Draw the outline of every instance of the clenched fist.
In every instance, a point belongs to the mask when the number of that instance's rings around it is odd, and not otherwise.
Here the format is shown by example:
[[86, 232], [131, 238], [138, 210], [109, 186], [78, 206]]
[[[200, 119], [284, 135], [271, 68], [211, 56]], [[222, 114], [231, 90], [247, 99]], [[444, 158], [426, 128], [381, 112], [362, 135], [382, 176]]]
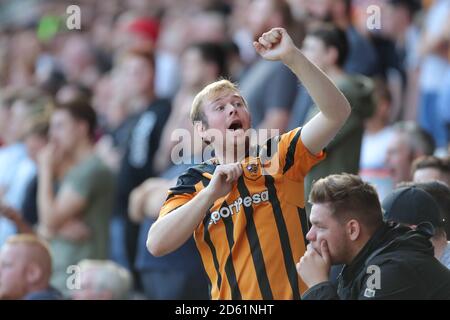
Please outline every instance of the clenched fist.
[[215, 200], [226, 195], [230, 192], [232, 188], [234, 183], [239, 179], [243, 172], [242, 167], [240, 163], [234, 163], [230, 164], [218, 165], [208, 186], [205, 190], [209, 193], [210, 197]]
[[274, 28], [267, 32], [266, 32], [256, 41], [253, 44], [256, 50], [264, 59], [269, 60], [280, 60], [284, 62], [290, 59], [294, 52], [296, 48], [291, 38], [285, 29], [281, 28]]

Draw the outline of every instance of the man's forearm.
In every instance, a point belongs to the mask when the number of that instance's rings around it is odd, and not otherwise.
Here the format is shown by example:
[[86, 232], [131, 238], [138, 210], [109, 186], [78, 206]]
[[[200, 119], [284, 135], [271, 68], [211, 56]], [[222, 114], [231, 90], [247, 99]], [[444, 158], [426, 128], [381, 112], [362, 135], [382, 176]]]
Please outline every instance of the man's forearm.
[[147, 242], [147, 249], [155, 256], [161, 256], [169, 253], [175, 250], [185, 243], [193, 233], [198, 225], [202, 220], [204, 218], [205, 214], [212, 205], [214, 201], [205, 188], [191, 200], [177, 209], [156, 221], [149, 231]]
[[38, 214], [40, 223], [44, 224], [48, 228], [52, 228], [51, 218], [53, 209], [54, 196], [53, 187], [53, 177], [52, 173], [46, 170], [42, 170], [39, 172], [38, 185]]
[[283, 63], [292, 70], [304, 86], [317, 106], [325, 117], [331, 120], [344, 122], [347, 118], [350, 112], [350, 107], [348, 101], [341, 92], [324, 72], [311, 62], [301, 53], [299, 49], [295, 48], [283, 59]]

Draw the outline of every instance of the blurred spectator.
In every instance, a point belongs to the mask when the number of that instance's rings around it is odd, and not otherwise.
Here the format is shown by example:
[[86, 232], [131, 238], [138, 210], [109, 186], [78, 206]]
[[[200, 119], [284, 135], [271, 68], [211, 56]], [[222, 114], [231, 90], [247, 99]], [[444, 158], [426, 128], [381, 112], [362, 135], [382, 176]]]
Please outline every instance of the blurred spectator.
[[[435, 259], [433, 247], [430, 241], [431, 231], [421, 224], [414, 230], [404, 226], [383, 222], [382, 210], [375, 189], [355, 175], [341, 174], [343, 175], [332, 175], [315, 183], [309, 198], [313, 205], [310, 219], [312, 226], [306, 238], [310, 241], [309, 249], [297, 265], [298, 272], [310, 289], [301, 298], [308, 300], [321, 299], [371, 300], [384, 299], [450, 299], [450, 271]], [[390, 204], [384, 203], [383, 208], [390, 216], [390, 211], [399, 209], [401, 213], [406, 214], [408, 208], [415, 209], [411, 203], [427, 207], [428, 203], [415, 198], [415, 193], [395, 193]], [[328, 281], [329, 266], [340, 263], [346, 264], [339, 278], [338, 290]], [[377, 267], [377, 283], [382, 285], [372, 286], [373, 265]], [[424, 190], [414, 190], [425, 194], [436, 207], [434, 201]], [[407, 206], [405, 211], [401, 210], [401, 203]]]
[[376, 75], [380, 72], [379, 65], [379, 58], [373, 45], [368, 38], [363, 35], [353, 26], [351, 17], [352, 7], [352, 0], [307, 0], [308, 13], [312, 16], [313, 20], [318, 20], [324, 22], [332, 22], [342, 29], [346, 31], [349, 45], [349, 52], [345, 61], [344, 70], [351, 74], [362, 74], [368, 76], [372, 76]]
[[444, 184], [437, 182], [429, 182], [427, 183], [413, 183], [403, 184], [383, 201], [383, 208], [385, 211], [384, 219], [407, 225], [414, 229], [422, 223], [427, 222], [431, 224], [434, 230], [433, 235], [430, 239], [434, 248], [434, 256], [440, 261], [450, 270], [450, 245], [447, 240], [447, 235], [445, 227], [448, 222], [448, 213], [444, 213], [445, 205], [449, 203], [450, 197], [450, 189]]
[[40, 44], [34, 31], [30, 29], [17, 31], [14, 37], [11, 38], [8, 46], [9, 52], [8, 52], [10, 64], [8, 66], [8, 84], [14, 87], [21, 88], [25, 88], [33, 84], [34, 80], [35, 65], [40, 51]]
[[428, 186], [427, 182], [433, 182], [428, 189], [423, 188], [435, 198], [439, 206], [440, 206], [442, 215], [446, 221], [446, 227], [445, 225], [448, 240], [450, 240], [450, 199], [447, 188], [443, 188], [442, 184], [446, 184], [447, 187], [450, 186], [450, 170], [449, 158], [442, 159], [432, 156], [428, 157], [422, 157], [415, 160], [412, 166], [413, 181], [419, 184]]
[[[41, 120], [34, 121], [25, 139], [25, 143], [27, 148], [27, 154], [36, 166], [38, 162], [38, 155], [43, 148], [47, 145], [48, 141], [49, 119]], [[37, 226], [38, 220], [37, 195], [38, 181], [37, 171], [36, 173], [29, 182], [26, 188], [25, 195], [22, 202], [21, 211], [23, 220], [28, 224], [33, 227]]]
[[450, 186], [450, 157], [443, 159], [433, 156], [424, 156], [415, 160], [412, 165], [412, 169], [413, 181], [418, 183], [433, 181], [439, 181], [443, 182], [448, 186]]
[[99, 72], [95, 52], [88, 38], [83, 36], [82, 34], [75, 34], [67, 37], [66, 41], [65, 41], [61, 51], [58, 56], [59, 62], [61, 64], [64, 74], [69, 82], [74, 82], [79, 83], [87, 87], [92, 87], [99, 77]]
[[50, 131], [50, 143], [39, 153], [38, 160], [39, 164], [38, 189], [38, 208], [40, 233], [49, 239], [53, 260], [53, 269], [52, 284], [66, 295], [67, 293], [66, 280], [68, 275], [66, 271], [67, 267], [85, 258], [104, 259], [108, 257], [109, 213], [110, 215], [114, 186], [113, 177], [111, 173], [98, 157], [94, 154], [93, 143], [96, 120], [95, 112], [85, 100], [76, 100], [65, 104], [58, 104], [51, 118]]
[[116, 173], [119, 169], [120, 163], [125, 153], [132, 129], [136, 124], [141, 114], [155, 95], [153, 88], [154, 78], [154, 59], [153, 55], [150, 51], [139, 49], [132, 49], [124, 54], [115, 67], [112, 73], [104, 76], [95, 91], [94, 100], [96, 109], [102, 122], [102, 129], [104, 134], [98, 142], [96, 146], [97, 152], [104, 162]]
[[1, 248], [0, 253], [0, 300], [4, 299], [45, 300], [62, 300], [62, 296], [57, 290], [50, 286], [49, 282], [52, 272], [52, 262], [50, 253], [47, 244], [34, 235], [26, 234], [10, 236]]
[[[295, 97], [297, 89], [297, 79], [290, 69], [280, 62], [267, 61], [259, 57], [247, 70], [239, 81], [240, 85], [241, 91], [249, 106], [252, 117], [252, 124], [255, 128], [272, 129], [279, 129], [281, 134], [286, 131], [288, 126], [289, 116]], [[253, 0], [248, 10], [248, 27], [252, 35], [253, 40], [258, 40], [262, 33], [274, 27], [283, 27], [290, 31], [293, 21], [288, 4], [284, 1], [268, 0]]]
[[131, 298], [131, 292], [133, 284], [131, 275], [129, 271], [123, 267], [109, 260], [90, 260], [86, 259], [79, 262], [78, 266], [80, 267], [81, 276], [80, 281], [80, 289], [74, 290], [72, 297], [75, 300], [126, 300]]
[[445, 32], [448, 45], [448, 50], [447, 59], [448, 65], [446, 73], [442, 81], [442, 85], [441, 89], [439, 93], [438, 104], [438, 110], [439, 114], [443, 116], [443, 120], [445, 128], [446, 145], [444, 146], [443, 151], [444, 154], [450, 155], [450, 20], [448, 20]]
[[392, 96], [392, 106], [391, 119], [403, 119], [410, 120], [415, 119], [416, 109], [416, 101], [417, 83], [419, 62], [418, 57], [418, 48], [420, 37], [420, 31], [418, 26], [414, 21], [417, 13], [421, 6], [420, 1], [416, 0], [389, 0], [383, 3], [381, 12], [382, 26], [378, 33], [374, 32], [371, 34], [375, 45], [378, 51], [385, 79], [388, 83]]
[[393, 183], [385, 162], [389, 142], [394, 137], [394, 132], [391, 126], [389, 126], [389, 121], [392, 109], [391, 108], [392, 98], [388, 87], [380, 78], [375, 81], [374, 99], [375, 97], [375, 110], [373, 116], [365, 121], [365, 129], [362, 141], [361, 149], [360, 166], [359, 174], [364, 180], [373, 184], [377, 191], [381, 200], [393, 189]]
[[432, 155], [435, 147], [432, 137], [412, 122], [401, 122], [393, 125], [394, 134], [389, 143], [386, 159], [386, 165], [389, 171], [394, 184], [395, 185], [401, 182], [411, 181], [411, 170], [412, 162], [417, 158], [424, 155]]
[[[7, 124], [4, 135], [7, 145], [0, 149], [0, 182], [1, 198], [4, 204], [16, 210], [20, 210], [25, 194], [27, 185], [35, 174], [36, 170], [35, 164], [31, 160], [27, 154], [26, 146], [24, 140], [27, 133], [33, 120], [45, 115], [49, 100], [43, 93], [34, 88], [29, 88], [18, 91], [12, 103], [10, 117]], [[15, 233], [15, 228], [11, 221], [0, 218], [0, 246], [4, 242], [7, 237]]]
[[[127, 121], [133, 121], [134, 125], [130, 127], [130, 135], [126, 142], [124, 150], [124, 156], [120, 164], [117, 180], [118, 185], [114, 208], [115, 225], [113, 227], [113, 259], [131, 269], [135, 260], [139, 226], [128, 219], [128, 202], [131, 191], [149, 177], [155, 176], [154, 163], [154, 158], [159, 146], [162, 131], [170, 113], [170, 103], [166, 100], [157, 98], [154, 89], [155, 62], [152, 53], [140, 50], [130, 50], [126, 55], [123, 62], [124, 66], [124, 73], [122, 77], [122, 89], [127, 88], [129, 111], [131, 115], [136, 112], [133, 119], [128, 117]], [[120, 250], [127, 252], [125, 257], [121, 257]]]
[[[306, 56], [325, 72], [334, 82], [348, 100], [352, 108], [351, 115], [339, 132], [327, 147], [327, 158], [311, 169], [305, 180], [305, 195], [308, 195], [314, 181], [329, 175], [343, 172], [357, 174], [359, 170], [360, 153], [365, 119], [372, 115], [374, 107], [373, 96], [373, 82], [367, 77], [360, 75], [349, 75], [342, 69], [348, 53], [348, 46], [346, 32], [331, 24], [322, 26], [309, 32], [305, 39], [302, 50]], [[315, 106], [308, 110], [307, 120], [312, 118], [318, 113], [319, 109]]]
[[419, 89], [420, 93], [418, 121], [420, 126], [432, 135], [438, 148], [447, 147], [447, 141], [445, 125], [444, 121], [445, 115], [440, 112], [438, 105], [438, 100], [440, 91], [443, 87], [443, 80], [449, 67], [448, 58], [448, 47], [449, 43], [448, 36], [448, 31], [446, 27], [447, 20], [450, 15], [450, 1], [446, 0], [436, 0], [428, 10], [425, 19], [423, 33], [419, 49], [421, 60], [422, 58]]
[[26, 195], [26, 190], [28, 185], [37, 174], [36, 163], [36, 155], [39, 149], [43, 147], [43, 141], [36, 136], [35, 132], [41, 130], [45, 131], [45, 135], [47, 129], [52, 107], [48, 97], [44, 96], [38, 96], [28, 99], [19, 99], [18, 102], [30, 104], [30, 113], [27, 118], [25, 124], [25, 130], [23, 136], [23, 142], [26, 149], [26, 157], [18, 164], [18, 168], [15, 177], [4, 196], [4, 202], [16, 209], [20, 210]]

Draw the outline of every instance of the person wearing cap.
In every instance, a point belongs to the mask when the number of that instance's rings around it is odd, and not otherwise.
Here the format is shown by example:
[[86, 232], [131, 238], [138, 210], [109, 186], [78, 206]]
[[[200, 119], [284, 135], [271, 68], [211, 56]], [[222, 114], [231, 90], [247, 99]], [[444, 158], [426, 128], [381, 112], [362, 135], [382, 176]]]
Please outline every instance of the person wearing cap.
[[[439, 181], [419, 182], [401, 184], [397, 192], [402, 194], [396, 202], [395, 207], [391, 207], [386, 212], [385, 219], [409, 225], [410, 227], [414, 228], [421, 223], [426, 222], [431, 223], [434, 229], [434, 234], [430, 239], [434, 248], [434, 256], [445, 266], [450, 270], [450, 242], [447, 241], [450, 234], [449, 230], [450, 198], [450, 188], [442, 182]], [[388, 197], [383, 204], [392, 205], [392, 198]], [[424, 195], [423, 190], [429, 195]]]
[[[403, 225], [384, 221], [381, 207], [375, 188], [356, 175], [342, 174], [329, 176], [319, 180], [314, 184], [309, 197], [312, 207], [310, 216], [311, 228], [306, 237], [310, 242], [306, 252], [297, 265], [299, 275], [309, 288], [301, 298], [306, 300], [341, 299], [450, 299], [450, 271], [433, 257], [434, 251], [432, 244], [429, 240], [433, 228], [426, 224], [419, 224], [415, 230]], [[420, 206], [424, 208], [431, 205], [414, 199], [419, 194], [426, 199], [428, 195], [423, 190], [416, 189], [412, 191], [396, 190], [383, 204], [388, 218], [393, 210], [397, 210], [402, 202], [408, 203], [409, 207]], [[337, 264], [345, 264], [338, 280], [337, 290], [328, 278], [330, 267]]]

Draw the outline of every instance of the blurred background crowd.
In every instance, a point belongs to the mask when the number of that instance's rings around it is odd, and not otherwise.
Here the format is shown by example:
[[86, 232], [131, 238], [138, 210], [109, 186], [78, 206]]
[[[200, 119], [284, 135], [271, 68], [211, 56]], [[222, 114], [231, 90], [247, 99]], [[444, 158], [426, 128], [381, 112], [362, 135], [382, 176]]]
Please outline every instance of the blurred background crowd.
[[[253, 127], [284, 132], [301, 125], [317, 112], [314, 103], [290, 70], [280, 62], [263, 61], [255, 52], [251, 42], [272, 27], [285, 27], [300, 49], [333, 80], [351, 103], [352, 113], [346, 125], [329, 147], [327, 159], [311, 171], [307, 178], [305, 192], [309, 191], [312, 181], [333, 173], [352, 172], [373, 183], [382, 199], [401, 182], [437, 180], [450, 184], [450, 0], [102, 0], [2, 0], [0, 6], [0, 243], [3, 247], [0, 268], [0, 298], [163, 299], [208, 299], [208, 285], [194, 242], [190, 240], [176, 252], [162, 258], [153, 258], [145, 247], [147, 233], [177, 176], [189, 167], [189, 163], [173, 164], [172, 157], [181, 153], [171, 135], [178, 128], [194, 134], [188, 115], [193, 98], [204, 86], [220, 78], [228, 78], [238, 83], [250, 107]], [[71, 5], [80, 6], [80, 29], [69, 30], [68, 19], [77, 19], [65, 10]], [[194, 163], [201, 152], [194, 145], [189, 155]], [[84, 270], [80, 279], [70, 266], [78, 266]]]

